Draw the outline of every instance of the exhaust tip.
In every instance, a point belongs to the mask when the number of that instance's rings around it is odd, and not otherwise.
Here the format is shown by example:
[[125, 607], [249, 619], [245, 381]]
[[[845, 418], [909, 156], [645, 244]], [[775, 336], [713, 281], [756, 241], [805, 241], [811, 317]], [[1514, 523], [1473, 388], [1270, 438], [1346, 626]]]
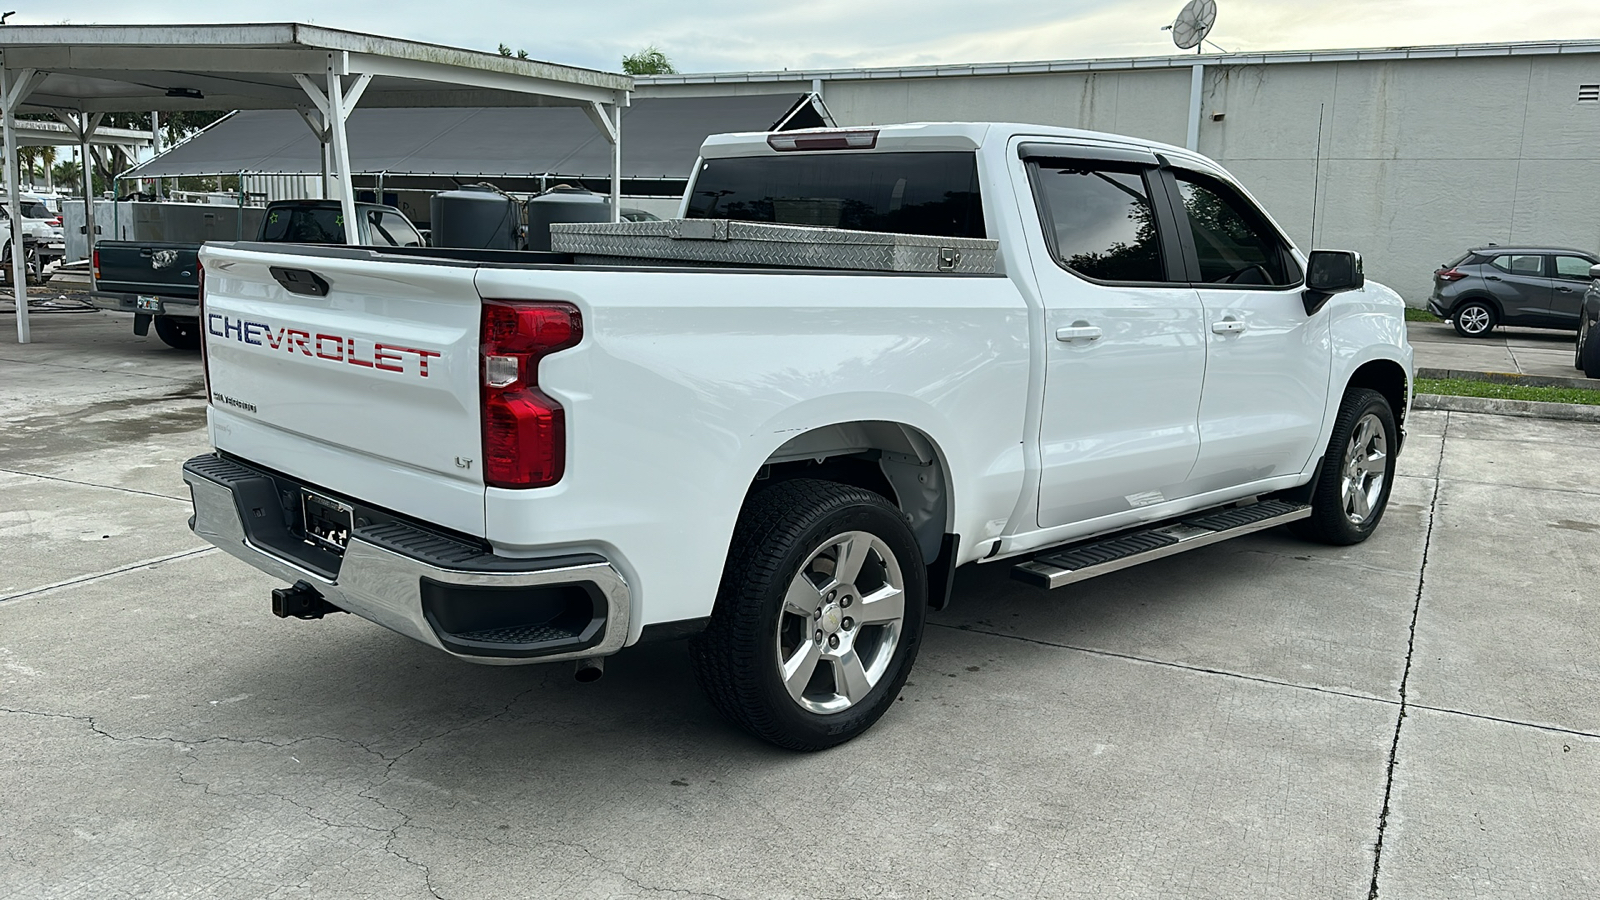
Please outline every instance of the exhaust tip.
[[604, 659], [600, 657], [581, 659], [575, 662], [574, 679], [580, 683], [592, 683], [597, 681], [604, 675]]

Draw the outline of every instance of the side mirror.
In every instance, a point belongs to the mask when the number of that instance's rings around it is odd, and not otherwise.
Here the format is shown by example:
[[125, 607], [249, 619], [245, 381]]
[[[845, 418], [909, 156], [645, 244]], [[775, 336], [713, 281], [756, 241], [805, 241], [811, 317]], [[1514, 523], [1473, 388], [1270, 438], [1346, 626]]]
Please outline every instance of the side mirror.
[[1358, 290], [1364, 287], [1364, 277], [1362, 259], [1359, 253], [1351, 251], [1325, 250], [1315, 250], [1309, 255], [1303, 300], [1307, 315], [1315, 314], [1335, 293]]
[[1594, 265], [1589, 270], [1589, 277], [1593, 280], [1600, 281], [1600, 265]]

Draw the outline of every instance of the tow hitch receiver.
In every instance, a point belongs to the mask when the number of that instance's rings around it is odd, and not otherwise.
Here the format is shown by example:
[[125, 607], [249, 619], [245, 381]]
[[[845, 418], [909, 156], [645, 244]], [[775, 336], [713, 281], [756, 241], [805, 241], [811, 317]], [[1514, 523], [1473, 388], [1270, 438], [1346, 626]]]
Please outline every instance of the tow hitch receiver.
[[329, 613], [345, 612], [327, 601], [312, 587], [304, 581], [297, 581], [293, 587], [273, 589], [271, 593], [273, 615], [283, 618], [292, 617], [307, 620], [319, 619]]

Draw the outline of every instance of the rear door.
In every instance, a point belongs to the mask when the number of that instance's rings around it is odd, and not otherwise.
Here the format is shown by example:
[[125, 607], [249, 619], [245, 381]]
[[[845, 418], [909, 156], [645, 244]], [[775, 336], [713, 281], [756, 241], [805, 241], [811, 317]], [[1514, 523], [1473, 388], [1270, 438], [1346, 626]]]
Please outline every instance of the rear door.
[[1552, 257], [1552, 283], [1551, 300], [1548, 314], [1551, 325], [1577, 330], [1584, 296], [1592, 280], [1589, 275], [1589, 270], [1596, 262], [1586, 257], [1559, 254]]
[[1207, 357], [1199, 419], [1200, 453], [1191, 477], [1195, 492], [1220, 490], [1302, 471], [1316, 449], [1326, 407], [1331, 364], [1329, 315], [1307, 315], [1302, 298], [1302, 272], [1286, 241], [1263, 212], [1239, 190], [1218, 175], [1182, 169], [1168, 169], [1162, 172], [1177, 211], [1187, 264], [1204, 310]]
[[364, 251], [337, 251], [324, 255], [263, 252], [211, 245], [204, 250], [205, 288], [203, 315], [215, 446], [330, 491], [473, 534], [483, 533], [478, 341], [480, 303], [471, 266], [370, 258]]
[[1506, 324], [1542, 325], [1547, 324], [1553, 283], [1546, 273], [1546, 256], [1534, 253], [1509, 253], [1493, 257], [1483, 269], [1486, 287], [1498, 302]]
[[1040, 429], [1042, 463], [1038, 518], [1040, 527], [1062, 526], [1149, 506], [1192, 493], [1185, 486], [1199, 449], [1196, 420], [1206, 363], [1202, 324], [1203, 311], [1195, 291], [1182, 280], [1181, 260], [1171, 239], [1171, 208], [1154, 200], [1158, 183], [1155, 157], [1144, 153], [1043, 144], [1022, 145], [1041, 229], [1029, 227], [1034, 270], [1046, 315], [1046, 381]]

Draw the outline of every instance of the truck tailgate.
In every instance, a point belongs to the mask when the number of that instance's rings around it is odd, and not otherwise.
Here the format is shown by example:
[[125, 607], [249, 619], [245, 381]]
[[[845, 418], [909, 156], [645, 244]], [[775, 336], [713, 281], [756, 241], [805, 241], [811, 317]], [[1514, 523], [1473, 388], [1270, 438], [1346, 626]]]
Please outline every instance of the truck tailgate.
[[203, 250], [205, 289], [203, 316], [209, 376], [213, 444], [220, 449], [333, 492], [480, 536], [483, 532], [478, 342], [480, 303], [472, 267], [253, 251], [212, 245]]

